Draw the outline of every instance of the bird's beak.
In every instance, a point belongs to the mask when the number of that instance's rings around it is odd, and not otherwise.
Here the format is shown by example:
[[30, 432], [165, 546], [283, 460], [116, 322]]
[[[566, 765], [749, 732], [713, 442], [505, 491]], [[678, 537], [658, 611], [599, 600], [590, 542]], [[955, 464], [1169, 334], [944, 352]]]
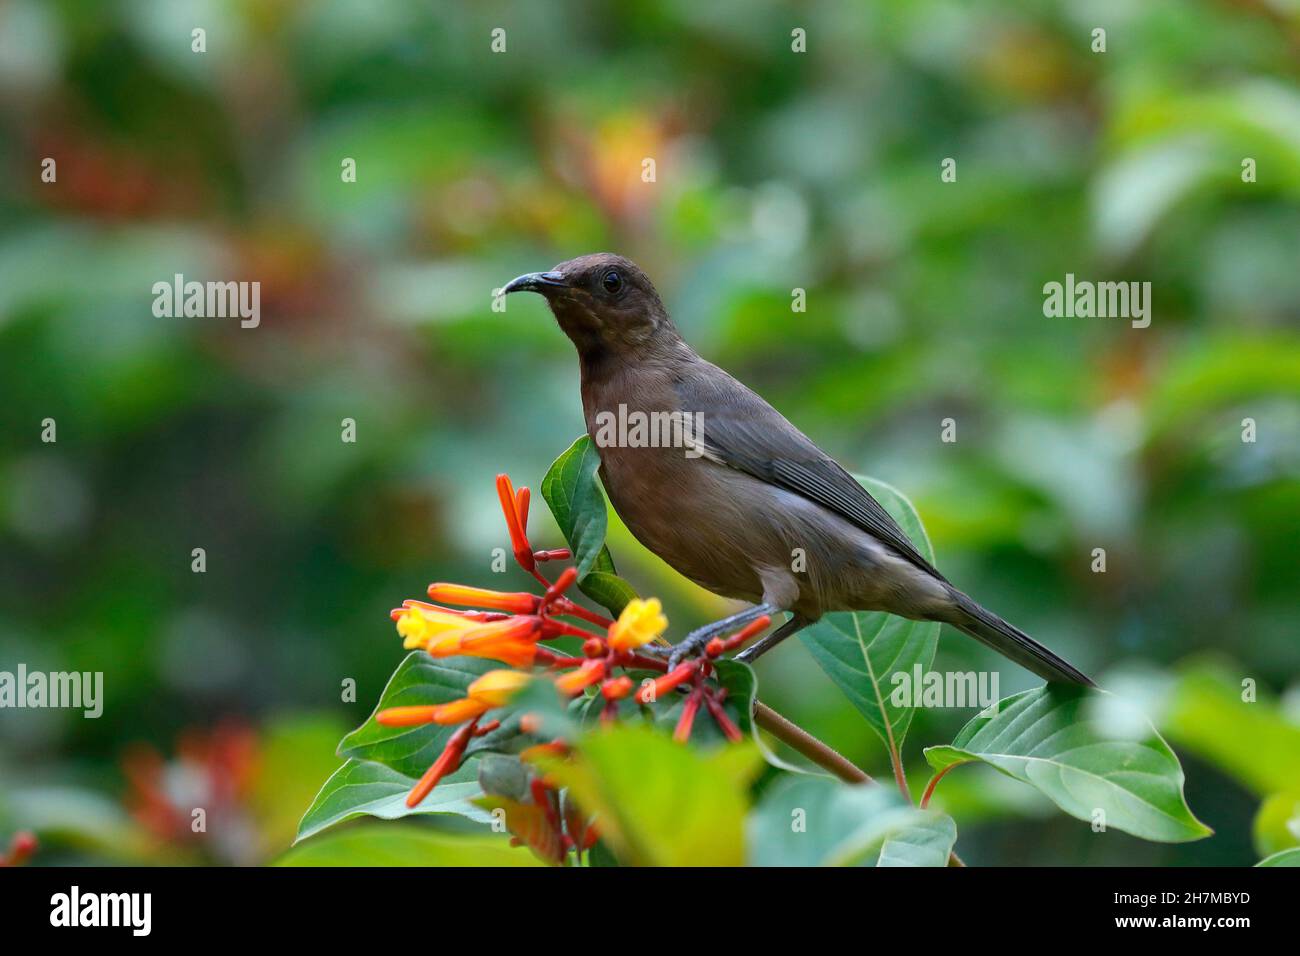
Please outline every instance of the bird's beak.
[[567, 287], [567, 282], [564, 275], [558, 272], [542, 272], [522, 275], [512, 280], [504, 287], [503, 292], [507, 294], [519, 291], [532, 291], [546, 295], [549, 291]]

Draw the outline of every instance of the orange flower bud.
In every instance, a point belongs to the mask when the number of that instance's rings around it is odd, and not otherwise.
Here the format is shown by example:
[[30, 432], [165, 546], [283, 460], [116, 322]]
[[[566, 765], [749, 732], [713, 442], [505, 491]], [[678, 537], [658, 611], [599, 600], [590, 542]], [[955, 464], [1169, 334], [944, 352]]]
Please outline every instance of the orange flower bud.
[[518, 509], [518, 499], [508, 476], [500, 473], [497, 477], [498, 494], [510, 536], [514, 555], [518, 563], [530, 572], [535, 569], [536, 563], [526, 535], [525, 527], [521, 521]]
[[698, 666], [697, 661], [689, 660], [680, 664], [672, 671], [654, 680], [652, 685], [644, 686], [637, 693], [635, 698], [638, 703], [645, 704], [658, 699], [692, 677]]
[[710, 694], [705, 698], [708, 708], [713, 718], [727, 738], [732, 742], [738, 742], [743, 739], [743, 734], [740, 729], [727, 713], [722, 706], [720, 697]]
[[674, 732], [674, 739], [680, 743], [686, 743], [689, 739], [695, 717], [700, 705], [703, 694], [701, 687], [697, 687], [690, 695], [685, 704]]
[[528, 522], [530, 498], [530, 490], [526, 485], [518, 489], [515, 495], [515, 504], [517, 513], [521, 527], [526, 531]]
[[561, 676], [555, 680], [555, 685], [561, 693], [570, 696], [576, 695], [588, 686], [601, 680], [605, 675], [607, 669], [605, 660], [585, 660], [580, 667]]
[[442, 753], [411, 790], [405, 801], [408, 808], [413, 808], [422, 802], [444, 776], [458, 768], [466, 748], [475, 728], [474, 722], [470, 722], [457, 730], [449, 739]]
[[463, 698], [439, 705], [434, 708], [433, 722], [442, 725], [452, 725], [461, 723], [479, 716], [489, 709], [490, 705], [481, 701], [471, 698]]
[[388, 708], [377, 713], [375, 719], [379, 724], [390, 727], [417, 726], [433, 722], [437, 708], [434, 704], [423, 706], [407, 706]]
[[743, 644], [769, 626], [771, 622], [770, 616], [764, 615], [751, 622], [738, 632], [724, 639], [720, 638], [713, 638], [706, 647], [707, 656], [714, 658]]
[[433, 583], [428, 588], [429, 597], [434, 600], [443, 601], [453, 604], [489, 608], [519, 614], [532, 614], [537, 610], [541, 599], [536, 595], [525, 592], [503, 592], [448, 583]]
[[570, 549], [566, 548], [557, 549], [539, 550], [533, 553], [536, 561], [568, 560], [572, 557], [572, 553]]
[[542, 622], [540, 618], [529, 615], [522, 615], [508, 619], [475, 626], [462, 634], [460, 642], [462, 649], [468, 652], [474, 648], [504, 641], [515, 642], [526, 640], [539, 634]]
[[468, 649], [459, 649], [456, 653], [478, 658], [493, 660], [518, 668], [531, 666], [538, 655], [539, 650], [536, 644], [529, 641], [498, 641], [484, 644]]
[[527, 685], [531, 678], [528, 674], [517, 670], [498, 669], [486, 673], [470, 684], [468, 688], [468, 696], [490, 707], [499, 707], [504, 705], [514, 694]]
[[546, 603], [551, 603], [576, 582], [578, 574], [577, 569], [571, 566], [564, 569], [553, 584], [546, 591], [545, 599]]
[[625, 674], [618, 677], [608, 680], [601, 686], [602, 693], [606, 700], [613, 701], [623, 699], [631, 692], [633, 685], [632, 679]]

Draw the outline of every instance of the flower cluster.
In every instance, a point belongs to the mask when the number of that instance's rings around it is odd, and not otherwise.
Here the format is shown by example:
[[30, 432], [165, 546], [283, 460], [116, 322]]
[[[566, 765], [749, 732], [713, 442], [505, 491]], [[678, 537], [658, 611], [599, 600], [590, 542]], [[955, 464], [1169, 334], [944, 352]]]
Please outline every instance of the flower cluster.
[[[753, 638], [771, 623], [764, 616], [731, 636], [711, 640], [702, 658], [686, 660], [670, 671], [651, 645], [661, 646], [668, 623], [658, 599], [631, 599], [615, 620], [582, 607], [565, 594], [577, 581], [577, 570], [570, 565], [551, 582], [539, 569], [544, 563], [572, 557], [568, 549], [534, 551], [527, 537], [529, 489], [515, 490], [506, 474], [497, 476], [497, 486], [516, 562], [539, 582], [543, 593], [497, 591], [439, 582], [428, 587], [430, 602], [409, 600], [391, 613], [406, 648], [417, 648], [434, 657], [469, 656], [499, 661], [509, 667], [487, 672], [469, 685], [464, 698], [436, 705], [386, 708], [375, 716], [381, 725], [399, 727], [433, 724], [457, 727], [437, 759], [407, 796], [407, 806], [416, 807], [446, 775], [458, 769], [472, 740], [500, 727], [500, 719], [483, 720], [493, 711], [507, 706], [514, 695], [533, 680], [548, 680], [564, 698], [573, 698], [596, 686], [603, 701], [601, 720], [614, 720], [624, 698], [645, 706], [672, 692], [686, 695], [674, 736], [681, 742], [689, 738], [699, 711], [706, 710], [727, 738], [739, 741], [742, 732], [723, 707], [726, 690], [709, 679], [713, 672], [711, 660]], [[540, 643], [560, 636], [581, 638], [581, 656], [569, 656]], [[628, 669], [659, 673], [636, 686]], [[526, 732], [537, 732], [538, 722], [525, 714], [520, 726]], [[563, 751], [566, 742], [554, 739], [540, 748]]]

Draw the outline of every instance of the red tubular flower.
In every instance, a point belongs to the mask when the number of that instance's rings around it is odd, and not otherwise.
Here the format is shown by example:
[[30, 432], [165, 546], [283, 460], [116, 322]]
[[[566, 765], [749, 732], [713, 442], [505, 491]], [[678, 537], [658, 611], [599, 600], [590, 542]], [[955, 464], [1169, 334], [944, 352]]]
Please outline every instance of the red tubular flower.
[[606, 629], [615, 623], [612, 619], [589, 610], [577, 604], [566, 597], [561, 596], [554, 601], [551, 606], [553, 613], [563, 615], [578, 617]]
[[430, 723], [445, 725], [453, 725], [478, 716], [490, 708], [483, 702], [465, 698], [438, 705], [393, 707], [381, 711], [375, 716], [376, 722], [384, 726], [393, 727], [419, 726]]
[[712, 717], [727, 738], [733, 742], [738, 742], [744, 738], [740, 729], [726, 712], [721, 702], [726, 692], [717, 695], [711, 694], [706, 695], [706, 703]]
[[[523, 568], [531, 573], [535, 572], [536, 563], [531, 546], [528, 541], [524, 523], [521, 519], [519, 511], [519, 499], [507, 475], [500, 473], [497, 477], [498, 493], [510, 536], [514, 555], [517, 561]], [[527, 502], [525, 494], [525, 511]]]
[[528, 641], [540, 635], [542, 619], [533, 615], [521, 615], [515, 617], [482, 625], [466, 631], [460, 639], [460, 650], [467, 651], [502, 642]]
[[394, 727], [409, 726], [417, 726], [433, 722], [437, 709], [437, 705], [427, 705], [423, 706], [409, 706], [388, 708], [375, 715], [376, 722], [384, 726]]
[[448, 583], [438, 582], [428, 586], [428, 594], [431, 599], [457, 605], [488, 608], [515, 614], [535, 614], [541, 602], [541, 598], [534, 594], [526, 592], [503, 592]]
[[[392, 707], [379, 712], [374, 719], [382, 725], [395, 727], [416, 726], [431, 723], [450, 725], [477, 718], [492, 708], [504, 706], [514, 694], [526, 685], [530, 679], [527, 673], [515, 670], [502, 669], [487, 672], [468, 685], [465, 697], [441, 704]], [[498, 727], [500, 721], [492, 721]]]
[[748, 641], [770, 625], [771, 621], [770, 616], [765, 615], [756, 619], [735, 634], [725, 638], [713, 638], [706, 646], [706, 653], [708, 657], [715, 658], [726, 652], [733, 650]]
[[572, 556], [571, 549], [565, 548], [560, 549], [539, 550], [534, 552], [534, 559], [539, 562], [558, 560], [569, 560]]
[[609, 679], [602, 684], [601, 691], [606, 700], [611, 701], [621, 700], [631, 692], [633, 685], [632, 679], [626, 675], [622, 675], [616, 678]]
[[476, 721], [471, 721], [455, 731], [449, 739], [442, 753], [411, 790], [405, 801], [408, 808], [414, 808], [422, 802], [442, 778], [458, 768], [467, 746], [476, 729]]
[[577, 579], [578, 573], [575, 567], [570, 566], [563, 571], [553, 584], [549, 586], [542, 600], [543, 606], [548, 606], [554, 603]]
[[705, 695], [704, 687], [702, 685], [694, 688], [686, 702], [674, 732], [674, 739], [680, 743], [688, 742], [696, 714]]
[[579, 668], [563, 675], [555, 680], [555, 686], [563, 695], [574, 696], [590, 685], [601, 681], [606, 675], [608, 668], [608, 662], [603, 659], [590, 659], [583, 662]]
[[638, 703], [647, 704], [655, 700], [674, 689], [687, 680], [691, 678], [698, 668], [698, 663], [692, 659], [680, 664], [672, 671], [658, 678], [650, 685], [644, 686], [637, 692], [635, 699]]
[[516, 510], [522, 529], [527, 530], [530, 499], [530, 489], [525, 486], [518, 489], [515, 495], [515, 502]]

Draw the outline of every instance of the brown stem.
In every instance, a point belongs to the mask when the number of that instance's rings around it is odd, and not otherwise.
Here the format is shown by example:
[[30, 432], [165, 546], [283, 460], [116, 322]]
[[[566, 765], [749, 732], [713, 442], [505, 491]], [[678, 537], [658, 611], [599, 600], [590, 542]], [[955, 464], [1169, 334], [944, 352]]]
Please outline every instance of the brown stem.
[[875, 783], [873, 779], [846, 758], [760, 701], [756, 700], [754, 714], [755, 723], [819, 766], [829, 771], [844, 781], [851, 783]]
[[886, 715], [886, 726], [889, 752], [896, 783], [902, 795], [911, 804], [913, 799], [907, 784], [901, 760], [901, 756], [894, 739], [891, 726]]
[[[848, 783], [875, 783], [874, 779], [836, 751], [760, 701], [755, 700], [754, 719], [756, 724], [813, 762]], [[949, 857], [949, 867], [965, 867], [964, 863], [954, 850]]]

